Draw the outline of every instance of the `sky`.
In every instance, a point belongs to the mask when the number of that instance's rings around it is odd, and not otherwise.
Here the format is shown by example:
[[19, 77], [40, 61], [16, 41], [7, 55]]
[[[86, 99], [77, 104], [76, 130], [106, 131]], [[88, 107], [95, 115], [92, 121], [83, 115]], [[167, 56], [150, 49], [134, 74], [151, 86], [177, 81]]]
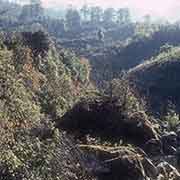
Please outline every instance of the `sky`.
[[180, 0], [42, 0], [45, 7], [58, 7], [67, 6], [71, 4], [74, 6], [78, 7], [83, 5], [85, 3], [92, 5], [99, 5], [102, 7], [113, 7], [117, 8], [124, 7], [129, 7], [132, 11], [138, 15], [144, 15], [148, 14], [155, 15], [155, 16], [167, 18], [171, 20], [177, 19], [179, 18], [180, 20]]

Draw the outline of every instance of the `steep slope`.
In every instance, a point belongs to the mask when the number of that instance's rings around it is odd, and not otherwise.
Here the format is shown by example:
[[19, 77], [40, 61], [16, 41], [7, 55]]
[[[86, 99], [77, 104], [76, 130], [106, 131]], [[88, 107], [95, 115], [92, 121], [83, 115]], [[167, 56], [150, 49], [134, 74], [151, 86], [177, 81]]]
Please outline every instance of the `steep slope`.
[[180, 68], [180, 51], [179, 47], [175, 48], [172, 48], [166, 52], [160, 54], [156, 57], [132, 69], [127, 73], [127, 77], [136, 89], [141, 96], [141, 97], [145, 97], [151, 108], [154, 112], [166, 113], [168, 111], [168, 107], [170, 108], [171, 105], [175, 105], [178, 111], [179, 111], [180, 99], [179, 93], [180, 87], [180, 80], [179, 76]]
[[151, 35], [147, 37], [133, 38], [132, 42], [131, 42], [124, 48], [118, 52], [117, 50], [117, 52], [115, 60], [114, 59], [112, 63], [113, 65], [113, 69], [116, 71], [123, 69], [127, 70], [136, 66], [146, 60], [149, 59], [154, 56], [158, 55], [161, 48], [163, 46], [166, 44], [172, 45], [176, 46], [180, 44], [180, 37], [179, 39], [180, 30], [178, 26], [174, 25], [174, 26], [163, 26], [158, 30], [154, 31]]
[[160, 30], [154, 30], [150, 35], [145, 37], [141, 35], [136, 37], [136, 36], [130, 39], [126, 42], [122, 42], [114, 44], [108, 47], [100, 48], [93, 51], [89, 51], [90, 53], [86, 55], [92, 67], [91, 79], [95, 82], [98, 87], [102, 88], [103, 81], [107, 81], [112, 79], [118, 77], [122, 71], [127, 71], [132, 68], [140, 64], [154, 56], [157, 56], [162, 50], [171, 45], [176, 46], [180, 44], [180, 31], [179, 26], [173, 25], [171, 26], [163, 26], [158, 29]]
[[[75, 105], [72, 110], [67, 112], [57, 124], [59, 127], [71, 132], [79, 132], [79, 136], [91, 135], [95, 137], [99, 137], [110, 142], [124, 140], [122, 141], [128, 142], [132, 144], [135, 144], [143, 148], [146, 142], [152, 139], [158, 139], [158, 133], [154, 130], [153, 125], [150, 118], [143, 112], [141, 112], [136, 109], [135, 112], [131, 112], [131, 110], [126, 109], [127, 103], [130, 107], [134, 103], [136, 103], [132, 101], [134, 100], [126, 99], [127, 102], [117, 102], [116, 99], [112, 100], [107, 97], [102, 98], [98, 98], [90, 100], [83, 101]], [[142, 126], [138, 126], [139, 123]]]
[[[9, 34], [1, 36], [0, 57], [0, 179], [5, 180], [11, 180], [34, 179], [39, 180], [50, 179], [55, 180], [62, 179], [88, 179], [91, 177], [85, 172], [83, 161], [83, 155], [73, 141], [61, 131], [57, 130], [54, 125], [54, 119], [63, 115], [84, 92], [83, 87], [87, 88], [86, 82], [88, 82], [88, 68], [86, 64], [81, 62], [78, 58], [66, 50], [58, 48], [47, 34], [40, 32], [35, 33]], [[72, 145], [74, 149], [72, 153]]]

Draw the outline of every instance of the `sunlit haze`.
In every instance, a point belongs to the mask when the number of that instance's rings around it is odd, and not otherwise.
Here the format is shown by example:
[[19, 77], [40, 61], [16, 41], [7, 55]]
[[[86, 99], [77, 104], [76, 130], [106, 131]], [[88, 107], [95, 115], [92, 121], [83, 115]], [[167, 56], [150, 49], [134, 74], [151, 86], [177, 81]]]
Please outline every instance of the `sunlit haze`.
[[158, 17], [162, 17], [167, 18], [170, 20], [174, 20], [180, 18], [180, 12], [179, 14], [180, 4], [180, 0], [133, 0], [105, 0], [107, 1], [101, 0], [42, 0], [45, 7], [60, 7], [65, 6], [72, 5], [76, 7], [79, 7], [86, 3], [90, 5], [98, 5], [105, 8], [106, 7], [112, 7], [116, 8], [125, 7], [129, 7], [132, 11], [138, 15], [143, 15], [148, 14], [155, 15]]

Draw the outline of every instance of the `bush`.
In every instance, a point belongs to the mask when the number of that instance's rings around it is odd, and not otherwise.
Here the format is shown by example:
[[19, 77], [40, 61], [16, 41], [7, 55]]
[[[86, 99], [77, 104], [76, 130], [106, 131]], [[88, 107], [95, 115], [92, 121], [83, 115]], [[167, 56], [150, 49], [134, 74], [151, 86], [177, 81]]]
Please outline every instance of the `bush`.
[[175, 130], [177, 126], [180, 122], [180, 119], [179, 114], [178, 114], [172, 110], [169, 112], [168, 112], [164, 119], [165, 119], [166, 123], [167, 121], [170, 129], [171, 130]]

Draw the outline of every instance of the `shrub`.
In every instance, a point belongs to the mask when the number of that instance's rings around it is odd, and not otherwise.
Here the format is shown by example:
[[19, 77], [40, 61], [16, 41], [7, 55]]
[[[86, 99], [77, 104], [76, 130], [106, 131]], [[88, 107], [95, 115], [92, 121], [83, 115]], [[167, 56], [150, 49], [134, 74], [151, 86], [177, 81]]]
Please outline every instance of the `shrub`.
[[177, 126], [180, 122], [180, 119], [179, 114], [178, 114], [172, 110], [170, 112], [169, 111], [165, 117], [165, 121], [168, 122], [170, 130], [175, 130]]

